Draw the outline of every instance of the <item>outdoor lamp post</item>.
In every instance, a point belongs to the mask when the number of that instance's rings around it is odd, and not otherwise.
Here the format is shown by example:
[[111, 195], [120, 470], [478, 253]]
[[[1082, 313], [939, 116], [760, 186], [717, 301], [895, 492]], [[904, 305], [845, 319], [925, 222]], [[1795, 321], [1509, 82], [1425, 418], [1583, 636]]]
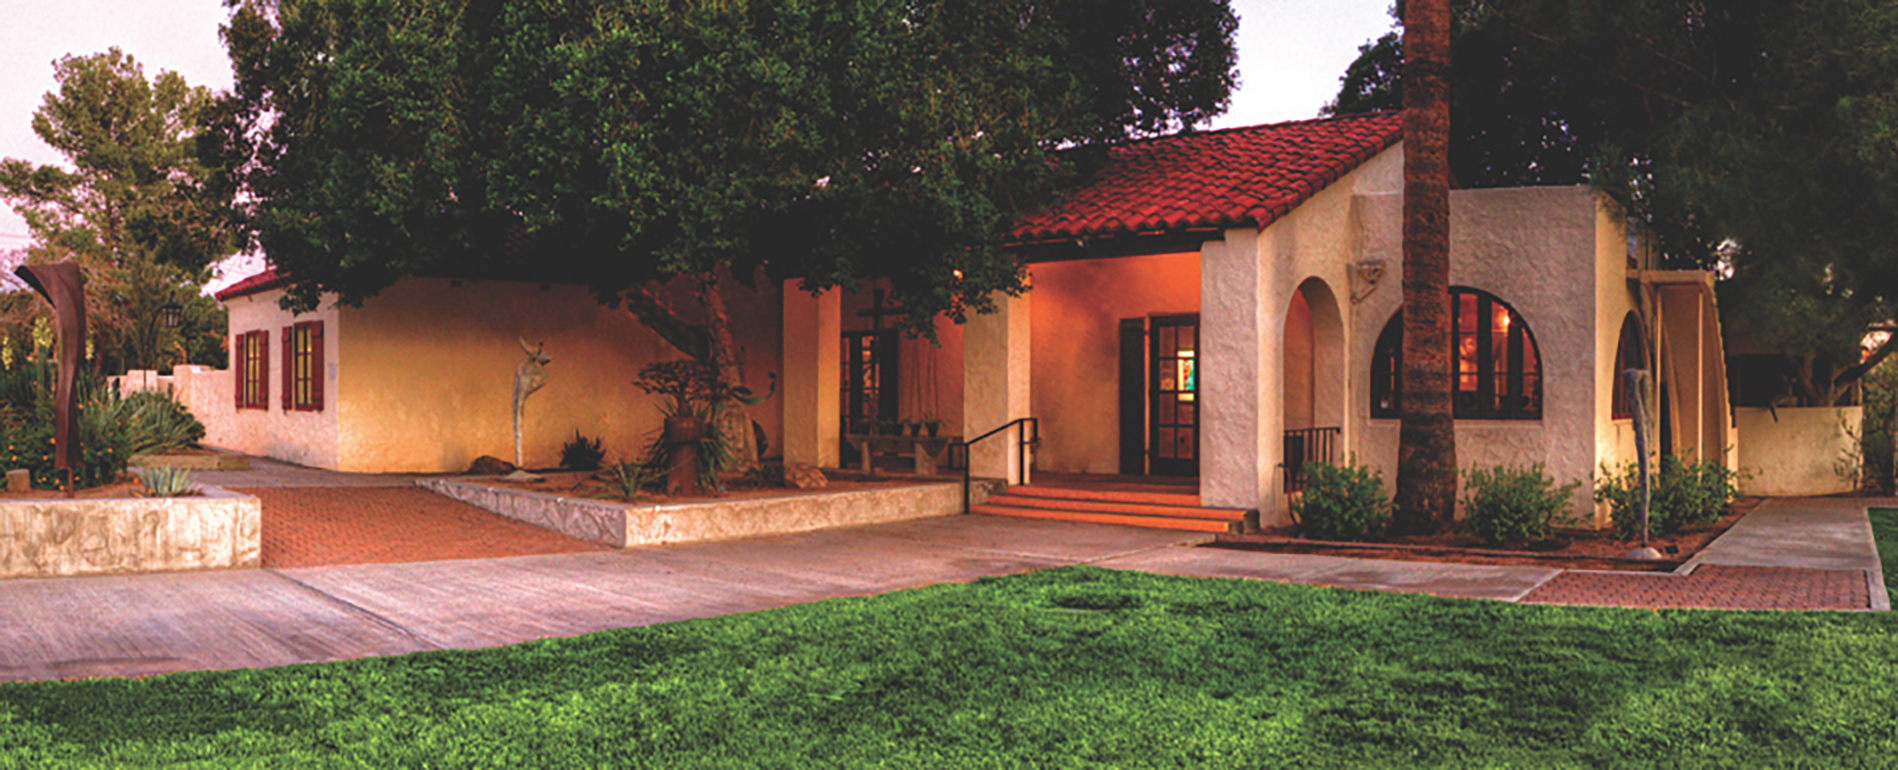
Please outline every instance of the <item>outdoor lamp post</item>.
[[183, 306], [175, 300], [175, 291], [170, 300], [159, 308], [159, 317], [166, 329], [177, 329], [182, 325]]

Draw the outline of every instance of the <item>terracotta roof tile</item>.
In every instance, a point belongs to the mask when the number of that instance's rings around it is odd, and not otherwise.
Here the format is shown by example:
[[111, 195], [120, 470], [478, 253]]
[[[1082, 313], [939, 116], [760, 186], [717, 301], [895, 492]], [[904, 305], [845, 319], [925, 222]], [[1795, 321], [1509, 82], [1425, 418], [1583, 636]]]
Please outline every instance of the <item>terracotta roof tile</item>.
[[221, 301], [283, 287], [289, 283], [288, 276], [280, 273], [273, 267], [261, 273], [243, 279], [215, 293], [213, 297]]
[[1025, 218], [1010, 234], [1010, 242], [1021, 243], [1092, 236], [1206, 227], [1266, 226], [1401, 138], [1401, 113], [1390, 112], [1301, 121], [1177, 135], [1130, 143], [1110, 149], [1108, 162], [1088, 185], [1074, 191], [1056, 206]]

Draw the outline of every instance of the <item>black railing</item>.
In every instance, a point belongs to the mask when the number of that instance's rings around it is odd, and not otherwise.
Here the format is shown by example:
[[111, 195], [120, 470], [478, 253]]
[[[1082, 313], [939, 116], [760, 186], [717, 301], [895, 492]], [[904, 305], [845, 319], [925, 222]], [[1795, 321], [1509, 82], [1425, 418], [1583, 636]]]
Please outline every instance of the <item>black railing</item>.
[[1341, 430], [1338, 426], [1284, 431], [1284, 461], [1280, 464], [1283, 474], [1285, 491], [1289, 493], [1303, 490], [1305, 482], [1304, 468], [1308, 463], [1336, 464], [1338, 460], [1337, 445]]
[[959, 463], [962, 472], [963, 500], [963, 513], [968, 514], [971, 508], [970, 501], [971, 477], [969, 450], [972, 445], [1017, 426], [1021, 426], [1018, 460], [1017, 478], [1026, 479], [1030, 455], [1029, 450], [1039, 445], [1039, 431], [1037, 417], [1023, 417], [1011, 421], [972, 439], [951, 443], [946, 450], [946, 458], [953, 464]]

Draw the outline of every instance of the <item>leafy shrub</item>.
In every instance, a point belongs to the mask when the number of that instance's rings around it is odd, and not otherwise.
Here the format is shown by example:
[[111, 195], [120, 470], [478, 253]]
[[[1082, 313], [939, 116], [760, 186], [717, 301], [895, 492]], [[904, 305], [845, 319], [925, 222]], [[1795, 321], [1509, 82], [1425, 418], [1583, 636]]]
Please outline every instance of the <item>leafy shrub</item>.
[[562, 447], [561, 454], [560, 467], [574, 470], [589, 471], [599, 469], [605, 455], [601, 439], [585, 439], [576, 427], [573, 437]]
[[[1663, 455], [1651, 479], [1652, 490], [1649, 515], [1649, 534], [1675, 532], [1688, 523], [1716, 521], [1723, 515], [1727, 506], [1738, 496], [1736, 474], [1717, 461], [1685, 461], [1674, 455]], [[1594, 501], [1608, 503], [1615, 536], [1626, 541], [1641, 537], [1640, 519], [1641, 499], [1638, 470], [1631, 461], [1625, 464], [1617, 474], [1603, 467], [1604, 480], [1595, 487]]]
[[760, 462], [745, 472], [741, 481], [748, 488], [781, 488], [786, 486], [785, 477], [785, 468], [781, 462]]
[[148, 466], [133, 470], [133, 474], [146, 489], [150, 496], [161, 497], [176, 497], [197, 495], [202, 493], [190, 482], [190, 472], [185, 468], [170, 466]]
[[1465, 517], [1461, 525], [1464, 531], [1492, 545], [1538, 541], [1549, 538], [1551, 522], [1567, 505], [1571, 496], [1581, 485], [1580, 480], [1557, 488], [1541, 462], [1528, 467], [1497, 466], [1489, 469], [1474, 469], [1466, 472]]
[[133, 454], [160, 453], [188, 447], [196, 444], [205, 437], [205, 427], [186, 407], [169, 394], [156, 391], [139, 391], [109, 402], [115, 421], [122, 425], [125, 432], [128, 451]]
[[1392, 512], [1390, 502], [1385, 495], [1380, 472], [1354, 463], [1338, 466], [1321, 463], [1304, 465], [1307, 483], [1301, 497], [1293, 507], [1300, 533], [1311, 539], [1364, 541], [1382, 538]]

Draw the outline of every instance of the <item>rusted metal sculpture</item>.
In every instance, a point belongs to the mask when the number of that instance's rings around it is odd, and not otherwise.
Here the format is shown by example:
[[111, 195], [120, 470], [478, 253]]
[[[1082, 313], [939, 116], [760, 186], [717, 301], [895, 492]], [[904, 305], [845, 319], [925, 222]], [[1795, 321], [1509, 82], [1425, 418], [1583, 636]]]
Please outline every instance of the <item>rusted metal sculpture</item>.
[[83, 466], [80, 439], [76, 424], [77, 411], [75, 382], [86, 335], [86, 316], [83, 289], [85, 279], [78, 266], [70, 263], [22, 266], [14, 271], [53, 306], [58, 334], [58, 367], [55, 400], [55, 431], [54, 466], [61, 476], [61, 487], [70, 497], [74, 493], [74, 470]]
[[551, 355], [544, 353], [544, 342], [530, 346], [523, 337], [518, 340], [527, 357], [516, 368], [513, 395], [513, 425], [515, 449], [515, 466], [524, 468], [522, 431], [524, 416], [524, 404], [527, 397], [545, 385], [548, 377], [544, 365], [554, 360]]

